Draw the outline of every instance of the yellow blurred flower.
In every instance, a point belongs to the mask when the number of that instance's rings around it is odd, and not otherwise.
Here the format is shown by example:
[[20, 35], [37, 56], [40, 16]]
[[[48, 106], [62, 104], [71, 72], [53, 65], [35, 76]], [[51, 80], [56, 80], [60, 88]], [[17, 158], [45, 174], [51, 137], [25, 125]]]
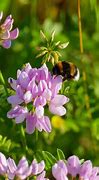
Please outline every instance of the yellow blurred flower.
[[63, 120], [60, 116], [54, 115], [56, 116], [53, 116], [51, 120], [52, 124], [53, 127], [60, 130], [61, 132], [65, 132], [65, 123], [64, 118]]

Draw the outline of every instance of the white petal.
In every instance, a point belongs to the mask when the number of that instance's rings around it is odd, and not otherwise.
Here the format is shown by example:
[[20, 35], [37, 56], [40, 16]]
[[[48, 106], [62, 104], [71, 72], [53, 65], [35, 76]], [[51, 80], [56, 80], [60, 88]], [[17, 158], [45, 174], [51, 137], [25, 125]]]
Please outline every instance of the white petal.
[[65, 97], [67, 96], [61, 95], [56, 95], [51, 101], [51, 103], [56, 104], [54, 105], [59, 106], [63, 105], [69, 101], [69, 98]]
[[25, 103], [28, 103], [32, 101], [32, 95], [30, 91], [27, 91], [24, 95], [24, 96]]
[[57, 115], [62, 116], [66, 114], [66, 109], [62, 106], [55, 106], [54, 104], [50, 104], [49, 107], [50, 112]]
[[35, 111], [37, 118], [42, 118], [44, 114], [44, 108], [42, 106], [38, 106], [37, 108], [36, 106], [36, 111]]
[[50, 90], [49, 89], [45, 89], [42, 95], [42, 96], [46, 98], [47, 101], [50, 101], [52, 94]]
[[26, 115], [25, 114], [21, 114], [15, 118], [17, 124], [18, 123], [22, 123], [24, 120]]

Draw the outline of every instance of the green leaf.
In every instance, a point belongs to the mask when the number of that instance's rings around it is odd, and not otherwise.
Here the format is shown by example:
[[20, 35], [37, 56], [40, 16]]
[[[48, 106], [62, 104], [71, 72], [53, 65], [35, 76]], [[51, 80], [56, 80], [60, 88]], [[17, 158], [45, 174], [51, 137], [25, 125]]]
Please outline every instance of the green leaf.
[[61, 49], [64, 49], [68, 46], [69, 42], [60, 44], [59, 45], [58, 47]]
[[38, 58], [44, 55], [49, 51], [45, 50], [44, 51], [36, 56], [36, 58]]
[[55, 43], [55, 46], [58, 46], [60, 43], [60, 41], [59, 41]]
[[50, 153], [46, 151], [42, 151], [43, 156], [45, 160], [49, 165], [50, 166], [51, 166], [57, 162], [57, 159]]
[[80, 162], [82, 165], [84, 163], [84, 159], [81, 159]]
[[41, 39], [44, 41], [48, 42], [48, 40], [46, 36], [45, 35], [41, 29], [40, 31]]
[[51, 42], [53, 42], [55, 35], [55, 30], [54, 30], [51, 35]]
[[0, 82], [4, 87], [7, 97], [8, 96], [8, 92], [4, 78], [2, 72], [0, 70]]
[[47, 48], [43, 46], [39, 47], [37, 47], [37, 50], [42, 51], [40, 50], [44, 51], [42, 50], [47, 50]]
[[92, 122], [91, 131], [92, 129], [92, 136], [98, 140], [99, 140], [99, 118], [98, 118], [96, 119]]
[[51, 62], [54, 67], [54, 63], [55, 61], [53, 55], [50, 59]]
[[7, 139], [7, 137], [2, 137], [4, 136], [0, 135], [0, 150], [6, 150], [4, 151], [9, 152], [9, 150], [11, 146], [12, 143], [10, 139]]
[[5, 84], [5, 80], [4, 80], [1, 70], [0, 73], [0, 82], [4, 85]]
[[65, 156], [62, 150], [58, 149], [57, 150], [58, 160], [65, 160]]
[[59, 53], [61, 52], [55, 51], [59, 57], [63, 56]]

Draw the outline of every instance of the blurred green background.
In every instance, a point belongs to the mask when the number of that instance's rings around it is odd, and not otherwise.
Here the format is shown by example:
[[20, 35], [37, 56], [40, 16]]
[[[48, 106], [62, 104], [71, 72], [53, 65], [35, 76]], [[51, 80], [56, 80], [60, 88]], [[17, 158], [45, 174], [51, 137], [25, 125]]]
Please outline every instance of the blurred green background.
[[[58, 148], [62, 149], [66, 157], [75, 154], [84, 159], [91, 159], [95, 165], [99, 165], [99, 3], [94, 0], [81, 0], [81, 10], [84, 52], [82, 56], [80, 52], [79, 39], [78, 21], [77, 8], [77, 0], [74, 1], [70, 0], [4, 0], [0, 0], [0, 10], [4, 10], [4, 19], [7, 15], [12, 14], [15, 20], [14, 27], [18, 27], [20, 31], [18, 39], [12, 42], [12, 47], [6, 50], [0, 47], [0, 67], [7, 85], [9, 86], [7, 82], [8, 77], [16, 78], [16, 71], [21, 68], [24, 63], [30, 62], [33, 67], [41, 67], [41, 58], [37, 59], [34, 57], [38, 54], [37, 47], [41, 44], [40, 33], [39, 34], [41, 28], [49, 38], [52, 29], [56, 31], [55, 41], [65, 42], [69, 41], [69, 45], [66, 49], [61, 51], [62, 56], [60, 60], [68, 60], [74, 63], [79, 67], [81, 76], [79, 82], [65, 82], [65, 86], [62, 91], [62, 92], [70, 98], [70, 102], [66, 106], [67, 111], [66, 116], [60, 118], [56, 116], [49, 115], [51, 119], [53, 128], [52, 132], [50, 134], [44, 133], [40, 133], [37, 142], [35, 139], [36, 134], [30, 135], [25, 133], [25, 135], [21, 125], [16, 125], [13, 120], [7, 119], [6, 114], [10, 107], [6, 100], [6, 95], [2, 86], [0, 86], [0, 151], [7, 155], [13, 157], [17, 162], [24, 153], [30, 161], [35, 154], [38, 159], [41, 157], [40, 150], [46, 150], [50, 152], [54, 155], [56, 154], [56, 149]], [[85, 73], [86, 79], [83, 78], [83, 72]], [[26, 143], [28, 147], [26, 150]], [[25, 129], [25, 122], [24, 127]]]

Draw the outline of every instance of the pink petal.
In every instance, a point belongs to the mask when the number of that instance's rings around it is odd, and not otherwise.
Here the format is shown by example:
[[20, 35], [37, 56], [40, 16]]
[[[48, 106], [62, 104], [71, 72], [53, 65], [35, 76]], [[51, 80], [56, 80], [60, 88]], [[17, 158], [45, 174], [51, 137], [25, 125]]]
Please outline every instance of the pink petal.
[[47, 90], [46, 88], [42, 94], [43, 97], [48, 101], [52, 100], [51, 99], [52, 94], [51, 89], [50, 91], [47, 87]]
[[81, 166], [79, 170], [79, 174], [81, 178], [86, 179], [90, 177], [92, 173], [92, 162], [89, 160], [88, 160], [84, 162]]
[[52, 130], [50, 120], [47, 116], [44, 116], [45, 125], [45, 129], [47, 132], [51, 132], [51, 128]]
[[46, 65], [47, 64], [43, 64], [43, 66], [39, 69], [38, 73], [39, 71], [39, 79], [37, 80], [47, 80], [48, 78], [48, 69]]
[[33, 105], [36, 107], [40, 106], [38, 105], [45, 106], [46, 104], [46, 98], [42, 96], [35, 98]]
[[4, 22], [1, 26], [1, 27], [3, 30], [7, 30], [10, 31], [11, 30], [13, 25], [14, 19], [13, 20], [11, 15], [9, 16], [8, 16]]
[[32, 168], [31, 174], [36, 175], [38, 174], [38, 165], [36, 160], [35, 158], [32, 162], [31, 166]]
[[65, 97], [67, 96], [61, 95], [56, 95], [51, 101], [51, 103], [56, 104], [54, 105], [59, 106], [63, 105], [69, 101], [69, 98]]
[[21, 180], [25, 179], [30, 175], [31, 171], [31, 169], [30, 169], [26, 158], [24, 156], [19, 162], [18, 166], [17, 167], [16, 175], [18, 175], [21, 179]]
[[7, 169], [7, 162], [6, 158], [3, 153], [0, 152], [0, 174], [5, 174]]
[[58, 77], [53, 77], [52, 81], [51, 79], [52, 86], [52, 90], [56, 88], [57, 85], [58, 91], [61, 89], [62, 85], [62, 77], [60, 76], [56, 76]]
[[1, 28], [4, 30], [8, 30], [9, 32], [12, 28], [14, 20], [13, 19], [11, 20], [12, 19], [7, 19], [6, 23], [3, 23], [1, 26]]
[[16, 95], [13, 95], [7, 98], [7, 99], [9, 103], [15, 105], [20, 104], [24, 101], [21, 99]]
[[2, 42], [2, 46], [7, 49], [11, 47], [11, 40], [3, 40]]
[[10, 158], [7, 159], [7, 164], [9, 168], [10, 173], [14, 173], [16, 171], [17, 167], [14, 160]]
[[50, 104], [49, 107], [49, 111], [54, 114], [61, 116], [65, 115], [66, 113], [66, 109], [62, 106], [55, 106], [54, 104]]
[[3, 28], [7, 29], [9, 31], [12, 29], [14, 20], [12, 19], [13, 20], [9, 20], [8, 22]]
[[10, 21], [12, 20], [12, 15], [8, 15], [10, 16], [7, 16], [3, 24], [4, 25], [5, 25]]
[[27, 108], [23, 108], [23, 107], [16, 105], [18, 106], [16, 106], [10, 110], [7, 114], [7, 117], [10, 118], [15, 118], [20, 117], [20, 119], [22, 114], [24, 118], [25, 116], [26, 118], [26, 116], [28, 112], [28, 109]]
[[25, 72], [21, 72], [18, 79], [19, 83], [23, 88], [27, 88], [27, 86], [29, 82], [29, 78], [27, 73]]
[[[55, 178], [55, 179], [60, 180], [68, 180], [67, 175], [67, 171], [65, 163], [60, 160], [59, 162], [55, 164], [52, 168], [52, 173]], [[61, 164], [60, 165], [60, 163], [61, 163]]]
[[19, 29], [18, 28], [14, 29], [14, 30], [10, 32], [10, 39], [13, 40], [11, 39], [16, 39], [18, 37], [19, 33]]
[[43, 160], [39, 163], [38, 164], [38, 174], [40, 174], [44, 169], [45, 168], [45, 164]]
[[44, 161], [42, 161], [39, 163], [38, 164], [35, 158], [32, 162], [31, 167], [32, 165], [32, 174], [35, 175], [39, 174], [40, 173], [44, 170], [45, 166], [45, 165]]
[[18, 164], [17, 169], [18, 167], [18, 172], [20, 173], [25, 170], [28, 166], [28, 163], [26, 158], [24, 157], [22, 157]]
[[37, 123], [36, 126], [39, 131], [42, 131], [43, 130], [47, 132], [51, 132], [51, 126], [49, 118], [46, 116], [42, 117], [41, 119], [37, 119]]
[[26, 131], [28, 134], [32, 134], [34, 132], [36, 125], [36, 121], [37, 123], [36, 117], [31, 115], [28, 115], [26, 121]]
[[45, 80], [41, 80], [42, 85], [43, 89], [43, 90], [47, 88], [47, 82]]
[[74, 155], [72, 156], [71, 156], [68, 158], [67, 163], [68, 173], [72, 175], [73, 177], [77, 177], [75, 176], [79, 173], [80, 165], [80, 161], [78, 157]]
[[36, 180], [47, 180], [45, 177], [46, 172], [44, 170], [39, 176], [38, 175]]
[[9, 158], [7, 160], [8, 169], [7, 170], [8, 178], [10, 179], [14, 179], [16, 170], [17, 168], [15, 163], [13, 159]]
[[[24, 71], [28, 74], [32, 69], [31, 65], [29, 64], [31, 63], [26, 63], [23, 68]], [[18, 28], [18, 30], [19, 30], [19, 29]]]
[[6, 158], [3, 153], [0, 152], [0, 164], [1, 164], [6, 167], [7, 167], [7, 163]]
[[22, 89], [21, 85], [17, 85], [16, 90], [16, 95], [21, 99], [23, 99], [24, 94], [24, 90]]
[[38, 95], [42, 95], [41, 94], [43, 91], [43, 87], [41, 81], [40, 81], [38, 85]]

